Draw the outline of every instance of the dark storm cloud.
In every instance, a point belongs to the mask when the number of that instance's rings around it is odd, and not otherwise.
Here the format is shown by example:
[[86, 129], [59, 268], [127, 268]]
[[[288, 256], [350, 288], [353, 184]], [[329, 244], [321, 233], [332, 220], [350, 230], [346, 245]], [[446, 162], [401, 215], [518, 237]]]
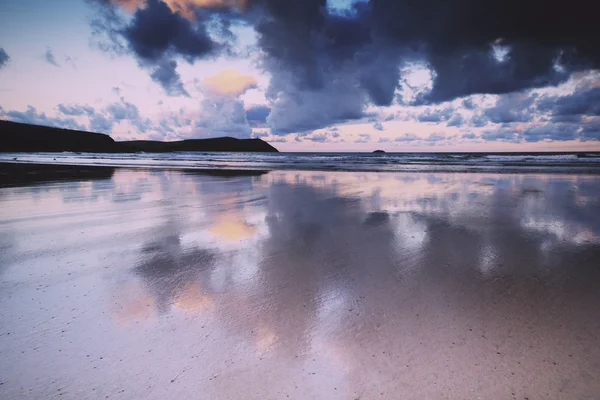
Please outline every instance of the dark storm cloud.
[[515, 44], [508, 60], [502, 63], [494, 59], [487, 48], [483, 47], [468, 48], [451, 54], [439, 53], [428, 54], [430, 64], [437, 74], [431, 91], [418, 97], [416, 104], [428, 104], [448, 101], [465, 95], [485, 93], [492, 94], [502, 94], [529, 88], [545, 87], [565, 82], [569, 75], [566, 71], [555, 70], [555, 61], [559, 54], [558, 50], [549, 50], [540, 52], [530, 51], [529, 46], [522, 46]]
[[584, 141], [593, 140], [600, 140], [600, 121], [592, 121], [594, 122], [583, 124], [582, 128], [579, 134], [580, 139]]
[[495, 106], [485, 109], [484, 114], [491, 122], [496, 123], [528, 122], [532, 120], [535, 110], [533, 107], [533, 103], [537, 96], [535, 94], [529, 95], [517, 93], [500, 96]]
[[551, 121], [557, 123], [580, 123], [582, 119], [582, 115], [552, 115], [551, 117]]
[[[458, 4], [441, 0], [414, 2], [390, 0], [374, 0], [358, 3], [354, 9], [340, 15], [328, 13], [325, 0], [279, 2], [274, 0], [262, 0], [252, 4], [264, 6], [270, 18], [258, 25], [259, 44], [268, 55], [292, 70], [299, 85], [316, 89], [322, 88], [328, 71], [340, 70], [345, 61], [356, 62], [358, 83], [367, 91], [372, 102], [378, 105], [389, 105], [398, 86], [398, 65], [406, 60], [422, 59], [435, 71], [436, 77], [432, 91], [421, 95], [416, 101], [421, 104], [437, 103], [476, 93], [502, 94], [529, 88], [559, 84], [569, 76], [569, 72], [600, 65], [600, 57], [594, 49], [600, 41], [598, 24], [585, 8], [586, 2], [581, 0], [564, 8], [558, 3], [540, 3], [530, 0], [525, 2], [513, 0], [491, 3], [472, 0], [463, 0]], [[497, 59], [491, 49], [494, 44], [505, 47], [507, 54], [502, 60]]]
[[271, 111], [271, 108], [266, 106], [259, 105], [257, 106], [252, 106], [246, 110], [246, 118], [248, 122], [251, 126], [257, 126], [264, 125]]
[[539, 110], [545, 112], [549, 112], [556, 117], [562, 117], [588, 115], [600, 116], [600, 87], [590, 89], [581, 91], [577, 91], [569, 95], [563, 96], [545, 96], [539, 100], [537, 105]]
[[[232, 10], [199, 8], [194, 21], [181, 17], [159, 0], [149, 0], [146, 7], [138, 9], [130, 20], [120, 19], [106, 0], [88, 0], [104, 4], [104, 21], [96, 31], [114, 39], [110, 48], [116, 51], [127, 50], [135, 55], [141, 65], [153, 72], [159, 62], [181, 59], [191, 62], [227, 51], [227, 46], [211, 37], [206, 25], [217, 15], [226, 30], [230, 21], [251, 24], [256, 30], [262, 57], [260, 64], [272, 77], [267, 95], [273, 106], [268, 122], [277, 133], [299, 132], [324, 127], [341, 121], [360, 118], [369, 103], [381, 106], [390, 105], [399, 93], [403, 67], [415, 62], [430, 67], [434, 77], [432, 90], [419, 93], [411, 104], [435, 104], [474, 94], [503, 94], [562, 83], [575, 71], [600, 67], [600, 27], [593, 12], [589, 11], [590, 0], [574, 0], [566, 6], [559, 2], [541, 2], [536, 0], [484, 2], [477, 0], [461, 0], [455, 3], [444, 0], [407, 1], [387, 0], [359, 1], [348, 10], [329, 11], [326, 0], [250, 0], [242, 15]], [[177, 85], [172, 94], [183, 94], [177, 76], [157, 73], [156, 80], [163, 85]], [[524, 116], [494, 115], [495, 120], [524, 119]], [[492, 51], [500, 46], [505, 54], [500, 58]], [[326, 110], [306, 105], [311, 103], [320, 103]], [[465, 107], [472, 108], [472, 101], [466, 100]], [[228, 35], [220, 35], [226, 43]], [[298, 107], [298, 115], [291, 116]]]
[[172, 53], [180, 55], [191, 62], [215, 51], [217, 46], [209, 36], [204, 25], [200, 24], [193, 25], [190, 21], [173, 12], [164, 2], [156, 0], [148, 0], [147, 5], [136, 11], [132, 20], [125, 28], [122, 33], [130, 48], [142, 61], [155, 62], [162, 59], [166, 53]]
[[191, 21], [172, 11], [167, 4], [159, 0], [148, 0], [144, 7], [137, 9], [130, 20], [124, 19], [119, 12], [117, 6], [107, 0], [87, 0], [99, 8], [97, 16], [92, 22], [93, 30], [96, 36], [102, 36], [106, 39], [98, 43], [103, 50], [121, 54], [127, 52], [133, 53], [141, 66], [149, 70], [152, 79], [163, 87], [167, 94], [174, 96], [188, 95], [176, 69], [177, 65], [176, 58], [180, 58], [192, 64], [197, 60], [217, 54], [223, 47], [212, 39], [207, 30], [207, 19], [199, 18], [195, 21]]
[[49, 47], [44, 54], [43, 57], [45, 61], [54, 66], [59, 67], [60, 67], [56, 60], [52, 50]]
[[6, 51], [5, 52], [4, 48], [0, 47], [0, 69], [4, 67], [10, 60], [10, 58]]

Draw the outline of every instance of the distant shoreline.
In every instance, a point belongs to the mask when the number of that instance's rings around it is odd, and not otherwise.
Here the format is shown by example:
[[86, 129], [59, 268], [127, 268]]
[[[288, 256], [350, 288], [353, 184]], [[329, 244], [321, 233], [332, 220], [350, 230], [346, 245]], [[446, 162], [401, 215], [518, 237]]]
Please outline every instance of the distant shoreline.
[[225, 137], [205, 139], [192, 139], [172, 142], [150, 141], [143, 140], [133, 141], [115, 141], [109, 136], [104, 134], [56, 128], [44, 126], [25, 124], [8, 121], [0, 121], [0, 152], [25, 152], [29, 153], [46, 152], [129, 153], [139, 152], [156, 153], [166, 153], [180, 151], [221, 152], [279, 152], [276, 148], [261, 139], [238, 139], [230, 137]]

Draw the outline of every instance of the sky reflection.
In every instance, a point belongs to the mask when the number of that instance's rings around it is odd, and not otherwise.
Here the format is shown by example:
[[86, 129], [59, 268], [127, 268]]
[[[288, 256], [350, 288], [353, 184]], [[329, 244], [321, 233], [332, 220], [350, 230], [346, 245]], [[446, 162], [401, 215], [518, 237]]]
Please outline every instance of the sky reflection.
[[[109, 178], [0, 188], [0, 314], [3, 320], [0, 351], [6, 362], [23, 357], [23, 362], [9, 372], [0, 390], [1, 397], [22, 395], [27, 385], [40, 397], [65, 387], [85, 398], [92, 389], [121, 398], [144, 396], [176, 397], [200, 390], [212, 399], [281, 397], [374, 398], [402, 392], [409, 399], [450, 393], [450, 398], [467, 398], [473, 391], [491, 398], [517, 392], [521, 397], [541, 393], [569, 393], [570, 398], [582, 398], [600, 388], [589, 376], [597, 373], [598, 346], [592, 346], [598, 327], [600, 243], [600, 177], [589, 175], [538, 175], [427, 173], [271, 172], [252, 176], [219, 176], [173, 171], [116, 169]], [[87, 357], [74, 357], [75, 353], [109, 356], [114, 362], [97, 374]], [[33, 341], [46, 344], [46, 352], [26, 351]], [[34, 384], [39, 377], [52, 377], [50, 385]], [[72, 383], [71, 374], [82, 374], [79, 382]], [[44, 332], [30, 329], [41, 324], [48, 327]], [[114, 382], [108, 378], [117, 372], [123, 378]], [[532, 370], [545, 371], [532, 378]], [[165, 393], [161, 385], [174, 385]]]

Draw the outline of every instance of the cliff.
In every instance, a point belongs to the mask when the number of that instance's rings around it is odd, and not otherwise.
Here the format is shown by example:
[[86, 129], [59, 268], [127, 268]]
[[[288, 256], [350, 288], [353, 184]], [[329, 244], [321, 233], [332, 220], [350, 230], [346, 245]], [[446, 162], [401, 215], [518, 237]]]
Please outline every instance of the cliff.
[[269, 144], [259, 139], [237, 139], [229, 137], [187, 140], [172, 142], [148, 141], [126, 141], [116, 142], [110, 136], [103, 134], [71, 130], [42, 126], [18, 123], [7, 121], [0, 121], [0, 152], [93, 152], [102, 153], [135, 152], [213, 151], [222, 152], [277, 152], [278, 150]]
[[0, 152], [61, 152], [65, 151], [76, 152], [112, 152], [115, 148], [115, 142], [110, 136], [102, 134], [55, 128], [43, 126], [24, 124], [6, 121], [0, 121]]

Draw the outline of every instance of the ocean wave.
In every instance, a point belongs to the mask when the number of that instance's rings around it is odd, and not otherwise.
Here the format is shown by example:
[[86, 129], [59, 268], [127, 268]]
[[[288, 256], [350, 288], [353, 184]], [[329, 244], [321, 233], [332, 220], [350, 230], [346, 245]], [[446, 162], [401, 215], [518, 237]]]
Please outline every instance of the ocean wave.
[[125, 153], [115, 154], [93, 153], [0, 153], [0, 162], [14, 162], [48, 164], [60, 164], [92, 166], [96, 165], [124, 167], [204, 169], [245, 169], [276, 170], [280, 169], [309, 170], [389, 171], [514, 171], [573, 170], [600, 173], [600, 153], [449, 153], [387, 153], [383, 155], [367, 153], [204, 153], [176, 152], [172, 153]]

